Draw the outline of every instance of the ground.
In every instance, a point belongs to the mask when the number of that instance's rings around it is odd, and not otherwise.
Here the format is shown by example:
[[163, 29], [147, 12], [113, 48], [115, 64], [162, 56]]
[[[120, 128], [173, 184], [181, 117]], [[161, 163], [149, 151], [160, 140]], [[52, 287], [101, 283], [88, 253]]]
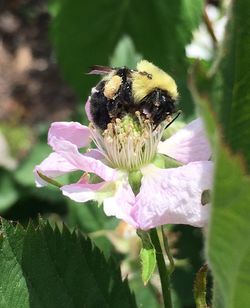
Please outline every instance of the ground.
[[25, 124], [33, 127], [40, 122], [47, 122], [65, 120], [72, 114], [77, 100], [74, 93], [63, 79], [56, 62], [49, 36], [49, 26], [51, 18], [48, 12], [46, 1], [42, 0], [31, 1], [17, 0], [7, 0], [0, 4], [0, 113], [0, 121], [10, 124], [20, 125]]

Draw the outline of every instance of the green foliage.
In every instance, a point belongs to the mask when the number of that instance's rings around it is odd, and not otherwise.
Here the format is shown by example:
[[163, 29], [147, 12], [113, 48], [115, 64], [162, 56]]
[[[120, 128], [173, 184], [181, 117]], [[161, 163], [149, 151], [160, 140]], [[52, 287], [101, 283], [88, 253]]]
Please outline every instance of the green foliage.
[[207, 265], [204, 265], [198, 272], [196, 275], [194, 286], [194, 296], [196, 304], [196, 308], [208, 308], [207, 304], [206, 303], [206, 293], [207, 283], [206, 278], [208, 269]]
[[249, 128], [250, 118], [250, 95], [249, 91], [250, 77], [250, 60], [248, 55], [250, 54], [250, 4], [248, 0], [244, 0], [242, 1], [236, 1], [234, 9], [235, 27], [234, 29], [235, 33], [235, 77], [233, 89], [233, 94], [231, 114], [230, 129], [229, 137], [231, 146], [235, 152], [239, 152], [243, 154], [246, 160], [248, 167], [250, 171], [250, 154], [249, 150], [250, 146], [250, 132]]
[[35, 146], [26, 158], [20, 165], [16, 172], [15, 173], [15, 179], [21, 184], [25, 186], [34, 186], [34, 176], [33, 171], [35, 166], [41, 162], [50, 152], [51, 154], [51, 150], [49, 146], [43, 142], [41, 142], [35, 145]]
[[[138, 307], [147, 308], [147, 307], [154, 308], [159, 308], [159, 299], [157, 302], [156, 294], [157, 296], [157, 291], [150, 283], [150, 281], [147, 286], [147, 287], [144, 286], [142, 281], [141, 276], [138, 275], [133, 278], [129, 283], [129, 284], [135, 295], [138, 306]], [[173, 307], [177, 308], [179, 307], [175, 306]]]
[[[127, 257], [114, 252], [114, 247], [106, 235], [117, 226], [117, 219], [108, 217], [94, 204], [74, 204], [63, 197], [59, 191], [51, 187], [39, 190], [34, 189], [33, 168], [52, 151], [43, 143], [38, 143], [14, 173], [1, 170], [0, 185], [0, 214], [27, 222], [29, 217], [55, 212], [60, 214], [49, 217], [61, 222], [62, 216], [72, 228], [78, 227], [82, 232], [89, 233], [97, 247], [101, 247], [102, 253], [79, 233], [70, 233], [66, 227], [51, 227], [47, 222], [40, 222], [36, 229], [31, 224], [26, 228], [3, 221], [0, 236], [0, 307], [117, 307], [135, 307], [135, 300], [128, 288], [127, 282], [122, 282], [120, 272], [115, 262], [106, 260], [111, 254], [118, 259]], [[222, 308], [248, 307], [250, 300], [249, 292], [250, 286], [250, 243], [249, 211], [250, 197], [249, 191], [250, 183], [249, 173], [250, 163], [250, 97], [249, 93], [250, 75], [249, 67], [250, 39], [250, 4], [248, 0], [233, 2], [226, 38], [213, 69], [214, 75], [208, 79], [211, 63], [203, 61], [196, 73], [196, 80], [200, 93], [213, 102], [209, 104], [198, 102], [214, 152], [213, 157], [216, 163], [211, 218], [206, 237], [206, 255], [214, 278], [213, 297], [213, 307]], [[194, 111], [186, 78], [189, 65], [185, 56], [185, 45], [190, 42], [193, 30], [198, 27], [203, 11], [203, 0], [181, 0], [131, 1], [99, 0], [90, 2], [79, 0], [50, 0], [50, 10], [52, 17], [51, 34], [59, 64], [66, 78], [76, 90], [81, 100], [86, 98], [98, 78], [84, 75], [92, 64], [134, 67], [139, 59], [146, 58], [170, 73], [177, 81], [180, 94], [180, 107], [186, 116], [193, 117]], [[176, 268], [171, 278], [176, 307], [190, 307], [194, 305], [192, 294], [195, 273], [204, 262], [202, 252], [202, 234], [197, 229], [185, 226], [175, 226], [170, 230], [179, 235], [175, 248]], [[31, 149], [32, 137], [27, 127], [12, 127], [0, 125], [9, 140], [13, 156], [21, 157]], [[135, 268], [131, 284], [136, 293], [136, 301], [143, 307], [158, 307], [157, 292], [149, 281], [147, 289], [143, 287]], [[141, 255], [143, 267], [143, 280], [146, 284], [154, 271], [156, 254], [154, 249], [144, 241]], [[70, 183], [74, 180], [67, 178]]]
[[[239, 158], [232, 156], [224, 145], [217, 143], [215, 179], [214, 185], [213, 208], [211, 219], [207, 244], [207, 252], [212, 269], [215, 283], [214, 288], [214, 307], [248, 307], [250, 299], [249, 292], [250, 283], [249, 274], [250, 246], [249, 242], [245, 240], [250, 237], [249, 217], [248, 215], [249, 211], [250, 193], [249, 195], [250, 178], [246, 176]], [[211, 122], [206, 124], [211, 125]]]
[[10, 151], [13, 157], [18, 158], [23, 157], [31, 148], [32, 147], [33, 135], [28, 126], [27, 126], [23, 124], [19, 125], [3, 122], [1, 123], [0, 124], [0, 130], [4, 135], [7, 141], [10, 148]]
[[156, 251], [151, 241], [149, 233], [141, 230], [137, 230], [138, 235], [141, 239], [142, 243], [142, 247], [140, 252], [140, 256], [142, 269], [142, 280], [145, 286], [147, 284], [151, 277], [154, 272], [156, 265]]
[[[125, 35], [131, 37], [136, 50], [145, 58], [169, 72], [176, 79], [184, 104], [180, 106], [187, 115], [191, 115], [193, 110], [192, 101], [186, 85], [186, 75], [188, 67], [185, 56], [185, 45], [190, 42], [192, 35], [192, 30], [197, 27], [200, 21], [203, 9], [203, 0], [199, 0], [194, 3], [188, 0], [170, 1], [161, 0], [153, 1], [147, 0], [142, 2], [138, 0], [134, 1], [123, 0], [118, 2], [114, 0], [109, 1], [99, 0], [92, 2], [77, 0], [73, 2], [68, 0], [61, 1], [53, 0], [50, 5], [54, 18], [52, 24], [52, 38], [57, 54], [57, 58], [66, 78], [76, 90], [80, 97], [86, 97], [92, 87], [98, 80], [92, 76], [87, 77], [84, 75], [93, 64], [109, 65], [109, 60], [121, 38]], [[134, 59], [139, 58], [136, 53]], [[128, 64], [136, 62], [130, 60]]]
[[[199, 106], [204, 119], [214, 149], [215, 161], [216, 165], [215, 172], [213, 198], [212, 202], [213, 206], [209, 228], [207, 243], [207, 254], [214, 279], [214, 303], [213, 307], [228, 307], [226, 308], [248, 307], [250, 299], [249, 291], [250, 285], [249, 267], [250, 253], [250, 244], [248, 240], [250, 235], [249, 214], [250, 192], [249, 193], [250, 179], [246, 172], [241, 158], [232, 154], [228, 146], [223, 143], [218, 124], [212, 115], [208, 105], [200, 101]], [[238, 133], [232, 130], [230, 134]]]
[[226, 148], [219, 146], [216, 157], [216, 164], [214, 189], [213, 208], [210, 226], [208, 242], [208, 255], [212, 268], [215, 281], [215, 287], [220, 289], [219, 297], [224, 306], [217, 305], [216, 307], [248, 307], [250, 299], [249, 289], [250, 287], [249, 264], [250, 258], [250, 242], [247, 240], [250, 236], [249, 214], [250, 195], [249, 191], [250, 183], [250, 178], [245, 176], [245, 173], [241, 166], [240, 160], [230, 154]]
[[156, 264], [156, 253], [154, 248], [153, 247], [149, 248], [142, 247], [140, 254], [141, 263], [142, 267], [142, 280], [144, 284], [145, 285], [146, 285], [154, 272]]
[[114, 229], [117, 225], [118, 221], [115, 217], [107, 217], [104, 213], [102, 208], [98, 207], [96, 202], [91, 201], [83, 204], [77, 204], [69, 200], [68, 205], [69, 203], [69, 212], [68, 221], [69, 225], [74, 226], [72, 227], [77, 227], [84, 232], [94, 232], [100, 230]]
[[8, 171], [1, 169], [0, 170], [0, 214], [2, 214], [17, 201], [18, 197], [18, 193], [15, 184], [11, 175]]
[[[233, 95], [233, 89], [235, 74], [235, 34], [234, 27], [235, 27], [233, 18], [230, 18], [226, 28], [226, 32], [223, 43], [219, 51], [218, 58], [217, 60], [219, 64], [215, 71], [213, 75], [220, 73], [221, 77], [220, 86], [220, 94], [219, 101], [214, 104], [220, 105], [217, 108], [221, 124], [223, 125], [224, 133], [227, 134], [228, 129], [230, 122], [229, 120], [231, 116], [232, 99]], [[216, 78], [215, 76], [212, 77]]]
[[111, 259], [107, 262], [99, 250], [92, 246], [91, 242], [75, 232], [70, 233], [64, 225], [60, 231], [57, 226], [53, 229], [46, 221], [40, 221], [39, 225], [36, 229], [30, 223], [26, 230], [19, 225], [15, 226], [13, 224], [3, 220], [1, 228], [0, 249], [0, 306], [4, 308], [11, 307], [46, 307], [50, 308], [63, 307], [123, 307], [136, 307], [135, 300], [133, 296], [130, 292], [126, 281], [122, 282], [120, 271], [116, 265]]
[[107, 237], [107, 232], [116, 228], [118, 224], [118, 219], [114, 217], [110, 217], [106, 216], [104, 212], [102, 207], [98, 207], [97, 203], [93, 201], [85, 202], [87, 203], [77, 204], [70, 200], [67, 201], [68, 207], [68, 214], [66, 220], [68, 225], [74, 228], [76, 227], [80, 230], [87, 234], [91, 234], [93, 241], [98, 248], [104, 253], [105, 257], [111, 256], [116, 257], [115, 253], [115, 249], [110, 241]]
[[203, 260], [202, 255], [203, 244], [202, 241], [202, 235], [199, 229], [190, 226], [180, 225], [176, 225], [171, 228], [171, 234], [179, 238], [173, 246], [173, 249], [177, 252], [174, 254], [175, 262], [175, 270], [171, 276], [171, 280], [175, 291], [183, 307], [189, 307], [194, 305], [193, 292], [194, 278], [196, 273], [205, 261]]
[[142, 59], [142, 56], [136, 52], [133, 42], [130, 37], [126, 35], [120, 39], [118, 43], [110, 60], [110, 65], [113, 67], [121, 67], [126, 66], [132, 68], [136, 67], [137, 62]]
[[[233, 8], [223, 51], [225, 57], [218, 68], [222, 71], [222, 99], [220, 103], [220, 111], [217, 117], [212, 113], [208, 104], [202, 100], [198, 102], [214, 151], [215, 169], [211, 216], [206, 245], [207, 255], [214, 279], [213, 296], [213, 307], [218, 308], [225, 307], [229, 308], [248, 307], [250, 300], [250, 277], [249, 273], [250, 263], [250, 244], [248, 240], [250, 236], [249, 211], [250, 197], [250, 178], [247, 174], [249, 169], [249, 139], [249, 121], [250, 117], [249, 88], [250, 75], [249, 70], [250, 61], [248, 55], [250, 50], [249, 33], [249, 13], [250, 5], [249, 1], [234, 1]], [[232, 153], [239, 152], [240, 156]]]
[[222, 74], [223, 93], [222, 93], [220, 118], [223, 126], [226, 139], [230, 144], [234, 152], [239, 152], [244, 154], [249, 169], [250, 167], [250, 132], [249, 128], [250, 116], [250, 97], [249, 92], [250, 76], [250, 72], [249, 68], [250, 64], [249, 56], [250, 52], [250, 5], [248, 0], [244, 0], [240, 1], [235, 1], [233, 4], [232, 10], [225, 42], [222, 52], [223, 58], [220, 67]]

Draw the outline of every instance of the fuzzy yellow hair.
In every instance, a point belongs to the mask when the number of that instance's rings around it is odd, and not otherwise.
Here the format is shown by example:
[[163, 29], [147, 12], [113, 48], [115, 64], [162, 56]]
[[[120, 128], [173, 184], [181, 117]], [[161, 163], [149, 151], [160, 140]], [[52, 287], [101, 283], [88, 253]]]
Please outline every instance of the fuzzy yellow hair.
[[178, 93], [176, 84], [173, 78], [162, 70], [153, 64], [145, 60], [141, 60], [137, 65], [137, 71], [139, 72], [134, 72], [132, 76], [133, 80], [132, 85], [132, 92], [134, 97], [135, 103], [139, 102], [146, 96], [150, 93], [157, 88], [168, 92], [170, 96], [174, 99], [178, 98]]

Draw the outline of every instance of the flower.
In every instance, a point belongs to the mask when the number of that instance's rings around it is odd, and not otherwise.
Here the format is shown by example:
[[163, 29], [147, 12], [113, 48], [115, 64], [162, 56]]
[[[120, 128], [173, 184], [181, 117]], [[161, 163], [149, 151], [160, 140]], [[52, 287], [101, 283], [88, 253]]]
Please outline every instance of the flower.
[[[213, 163], [209, 160], [211, 156], [211, 150], [205, 135], [201, 119], [195, 120], [164, 141], [160, 141], [166, 123], [153, 130], [148, 121], [141, 120], [138, 113], [139, 125], [128, 117], [123, 118], [108, 126], [107, 130], [101, 132], [93, 126], [87, 127], [75, 122], [56, 122], [51, 125], [48, 135], [48, 144], [52, 147], [53, 151], [40, 165], [36, 166], [34, 172], [36, 179], [36, 185], [39, 187], [47, 185], [46, 177], [52, 179], [66, 173], [78, 170], [83, 171], [83, 175], [78, 182], [60, 187], [63, 194], [77, 202], [85, 202], [89, 200], [95, 200], [103, 204], [104, 212], [109, 216], [114, 216], [125, 221], [134, 227], [146, 230], [164, 224], [186, 224], [201, 227], [206, 224], [209, 212], [209, 204], [202, 205], [202, 196], [203, 192], [211, 189], [212, 179]], [[98, 149], [91, 149], [83, 154], [78, 149], [88, 146], [93, 139]], [[90, 174], [97, 176], [94, 181]]]
[[[191, 43], [186, 46], [186, 53], [187, 57], [192, 58], [198, 58], [206, 60], [211, 60], [215, 51], [214, 48], [214, 43], [211, 36], [208, 31], [206, 26], [204, 22], [200, 24], [199, 28], [194, 31], [193, 35], [193, 39]], [[205, 10], [211, 24], [212, 29], [213, 29], [216, 41], [221, 42], [224, 36], [227, 20], [227, 16], [221, 14], [220, 10], [214, 6], [207, 4]]]

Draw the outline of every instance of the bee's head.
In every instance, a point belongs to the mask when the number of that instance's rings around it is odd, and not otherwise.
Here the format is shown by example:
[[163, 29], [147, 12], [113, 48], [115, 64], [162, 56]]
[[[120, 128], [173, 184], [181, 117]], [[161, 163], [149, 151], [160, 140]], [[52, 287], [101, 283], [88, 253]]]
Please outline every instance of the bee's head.
[[159, 89], [166, 92], [171, 98], [174, 102], [177, 99], [178, 95], [177, 85], [172, 77], [156, 66], [150, 62], [146, 60], [141, 60], [137, 65], [137, 71], [133, 75], [132, 92], [136, 103], [140, 103], [140, 101], [150, 93], [156, 89]]

